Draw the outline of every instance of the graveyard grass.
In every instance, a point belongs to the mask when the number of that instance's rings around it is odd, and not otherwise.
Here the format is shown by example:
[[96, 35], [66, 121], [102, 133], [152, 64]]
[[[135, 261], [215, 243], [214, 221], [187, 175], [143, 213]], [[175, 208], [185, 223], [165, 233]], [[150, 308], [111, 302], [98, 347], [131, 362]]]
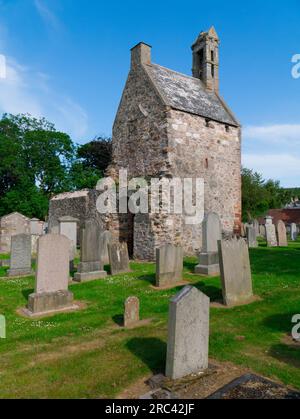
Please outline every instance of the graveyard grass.
[[[0, 340], [1, 365], [0, 398], [100, 398], [115, 397], [139, 379], [164, 370], [166, 351], [167, 319], [169, 298], [182, 288], [165, 291], [156, 291], [151, 288], [155, 280], [155, 264], [131, 263], [132, 273], [111, 277], [93, 282], [71, 286], [75, 299], [86, 303], [86, 309], [78, 312], [57, 315], [43, 320], [27, 320], [16, 315], [16, 309], [25, 305], [29, 294], [33, 291], [34, 277], [0, 281], [0, 314], [6, 315], [7, 327], [7, 340]], [[262, 242], [259, 248], [250, 250], [255, 294], [263, 299], [250, 305], [228, 310], [213, 308], [211, 314], [210, 359], [229, 361], [300, 390], [300, 349], [288, 345], [286, 338], [291, 332], [293, 315], [300, 313], [300, 240], [286, 248], [269, 249]], [[141, 319], [152, 319], [151, 324], [132, 330], [121, 329], [123, 305], [126, 298], [132, 295], [141, 299]], [[220, 278], [206, 279], [191, 274], [197, 263], [197, 259], [186, 259], [184, 276], [214, 301], [221, 299]], [[0, 267], [0, 276], [4, 277], [7, 269]]]

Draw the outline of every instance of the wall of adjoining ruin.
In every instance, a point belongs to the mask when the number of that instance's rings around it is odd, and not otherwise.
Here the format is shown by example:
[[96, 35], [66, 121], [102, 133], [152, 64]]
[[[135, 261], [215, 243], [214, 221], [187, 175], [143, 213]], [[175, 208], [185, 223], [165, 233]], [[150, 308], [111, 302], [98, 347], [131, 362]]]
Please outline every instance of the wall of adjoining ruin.
[[0, 219], [0, 253], [5, 254], [10, 252], [11, 244], [11, 237], [15, 235], [22, 234], [30, 234], [30, 219], [18, 213], [15, 213], [4, 216]]

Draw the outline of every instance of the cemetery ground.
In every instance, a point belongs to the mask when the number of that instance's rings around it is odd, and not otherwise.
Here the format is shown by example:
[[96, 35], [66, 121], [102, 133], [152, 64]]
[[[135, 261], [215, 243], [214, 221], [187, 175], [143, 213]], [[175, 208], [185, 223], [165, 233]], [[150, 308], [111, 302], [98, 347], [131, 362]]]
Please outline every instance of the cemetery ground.
[[[155, 282], [155, 265], [148, 263], [131, 263], [132, 273], [70, 286], [76, 300], [85, 303], [86, 307], [78, 312], [59, 314], [48, 318], [33, 320], [20, 317], [15, 313], [17, 309], [25, 306], [29, 294], [33, 291], [34, 277], [5, 280], [0, 278], [0, 314], [6, 315], [7, 329], [7, 340], [0, 340], [0, 398], [115, 398], [132, 388], [132, 395], [141, 395], [143, 390], [140, 384], [154, 374], [164, 372], [166, 355], [167, 323], [169, 300], [180, 288], [158, 291], [152, 288]], [[242, 371], [251, 371], [300, 390], [300, 347], [289, 338], [292, 328], [291, 318], [300, 312], [300, 241], [289, 244], [289, 248], [268, 248], [261, 242], [259, 248], [250, 250], [253, 277], [254, 293], [261, 298], [252, 304], [229, 309], [211, 308], [210, 355], [211, 363], [235, 365]], [[198, 262], [196, 258], [185, 259], [184, 278], [208, 295], [213, 303], [221, 299], [220, 277], [210, 279], [192, 274]], [[152, 319], [134, 330], [121, 328], [124, 300], [130, 296], [139, 296], [141, 305], [141, 319]], [[8, 268], [0, 268], [0, 276], [4, 278]], [[0, 257], [6, 260], [8, 255]]]

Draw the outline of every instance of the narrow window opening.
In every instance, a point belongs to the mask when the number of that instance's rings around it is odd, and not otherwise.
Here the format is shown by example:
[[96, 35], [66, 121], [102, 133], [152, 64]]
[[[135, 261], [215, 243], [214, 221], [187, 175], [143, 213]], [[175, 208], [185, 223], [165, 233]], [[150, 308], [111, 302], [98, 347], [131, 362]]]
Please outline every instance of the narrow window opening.
[[211, 70], [212, 78], [215, 78], [215, 67], [216, 66], [212, 65]]
[[206, 127], [210, 127], [210, 120], [208, 119], [205, 120]]
[[209, 167], [209, 162], [207, 158], [205, 160], [205, 169], [208, 169]]
[[211, 51], [211, 61], [214, 62], [214, 51]]
[[230, 128], [229, 125], [227, 125], [226, 124], [225, 129], [228, 134], [230, 132]]

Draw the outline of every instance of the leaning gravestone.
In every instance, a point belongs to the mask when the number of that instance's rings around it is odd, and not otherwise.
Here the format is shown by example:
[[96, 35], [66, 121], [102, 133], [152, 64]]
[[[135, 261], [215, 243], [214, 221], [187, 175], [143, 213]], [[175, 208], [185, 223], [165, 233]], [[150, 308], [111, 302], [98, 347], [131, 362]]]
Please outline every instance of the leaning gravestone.
[[219, 249], [220, 263], [223, 297], [223, 301], [226, 306], [230, 306], [244, 303], [251, 300], [253, 296], [252, 280], [248, 246], [247, 246], [246, 240], [234, 238], [229, 240], [223, 240], [219, 241]]
[[281, 247], [287, 247], [288, 245], [287, 234], [286, 227], [284, 222], [280, 220], [277, 224], [277, 230], [278, 246]]
[[270, 247], [277, 247], [278, 245], [277, 241], [276, 228], [274, 224], [273, 223], [273, 218], [269, 216], [265, 218], [266, 223], [265, 226], [266, 230], [266, 234], [267, 246]]
[[241, 223], [241, 237], [246, 237], [246, 228], [244, 223]]
[[252, 226], [253, 226], [255, 230], [256, 236], [257, 238], [260, 234], [259, 227], [259, 221], [255, 219], [254, 221], [253, 219]]
[[203, 247], [199, 257], [199, 265], [195, 269], [195, 273], [204, 275], [213, 276], [217, 276], [220, 272], [218, 250], [218, 242], [222, 237], [222, 231], [221, 224], [219, 216], [215, 213], [209, 213], [204, 220], [203, 225]]
[[10, 268], [8, 272], [8, 277], [27, 276], [33, 274], [31, 267], [31, 235], [27, 234], [22, 234], [18, 235], [12, 236], [11, 241], [11, 249]]
[[94, 221], [90, 220], [85, 222], [85, 226], [81, 233], [81, 261], [78, 267], [78, 271], [74, 277], [74, 281], [79, 282], [85, 282], [103, 278], [107, 277], [107, 273], [103, 270], [103, 264], [101, 260], [101, 229]]
[[292, 241], [296, 241], [298, 236], [297, 227], [298, 226], [294, 223], [292, 223], [291, 226], [291, 239]]
[[182, 247], [175, 246], [170, 244], [168, 244], [156, 250], [156, 287], [162, 287], [175, 285], [177, 283], [182, 281], [183, 265], [183, 251]]
[[258, 246], [257, 238], [256, 229], [255, 227], [250, 225], [250, 226], [247, 227], [247, 240], [249, 248], [257, 248]]
[[168, 337], [166, 371], [166, 376], [174, 380], [179, 379], [192, 374], [196, 374], [208, 368], [209, 332], [210, 299], [204, 294], [193, 287], [187, 286], [171, 300], [169, 312]]
[[124, 327], [127, 328], [132, 327], [139, 323], [140, 317], [139, 313], [140, 309], [140, 303], [138, 298], [136, 297], [130, 297], [125, 301], [124, 310]]
[[108, 248], [110, 267], [110, 271], [112, 275], [116, 275], [124, 273], [130, 272], [129, 259], [127, 243], [123, 242], [121, 243], [110, 243], [108, 244]]
[[69, 274], [69, 254], [70, 242], [67, 237], [59, 235], [46, 235], [40, 237], [38, 244], [37, 267], [35, 287], [35, 293], [29, 296], [27, 311], [24, 312], [29, 316], [37, 316], [78, 308], [73, 301], [73, 294], [68, 290]]

